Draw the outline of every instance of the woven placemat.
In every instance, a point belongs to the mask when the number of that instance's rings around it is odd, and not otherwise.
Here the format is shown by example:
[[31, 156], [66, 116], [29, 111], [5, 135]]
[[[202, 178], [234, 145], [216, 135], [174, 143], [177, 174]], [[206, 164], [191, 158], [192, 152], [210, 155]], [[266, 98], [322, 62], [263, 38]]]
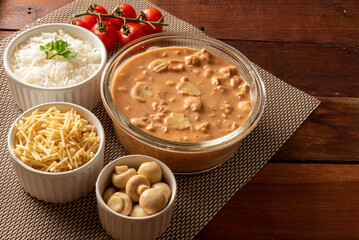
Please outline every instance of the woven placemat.
[[[307, 94], [289, 85], [257, 66], [256, 66], [264, 81], [267, 95], [267, 100], [265, 112], [258, 126], [245, 140], [237, 152], [221, 166], [211, 171], [200, 174], [185, 176], [176, 176], [178, 187], [178, 195], [170, 227], [162, 234], [162, 239], [191, 239], [199, 232], [236, 192], [240, 189], [259, 171], [274, 154], [290, 137], [309, 115], [313, 110], [317, 108], [320, 102]], [[55, 204], [47, 203], [34, 199], [23, 190], [16, 178], [7, 149], [7, 137], [10, 126], [21, 112], [15, 104], [11, 95], [2, 66], [2, 56], [7, 45], [16, 34], [14, 34], [0, 42], [0, 101], [1, 126], [0, 133], [0, 172], [1, 176], [0, 195], [0, 239], [111, 239], [102, 228], [98, 218], [94, 191], [74, 202], [63, 204]], [[103, 124], [106, 134], [105, 163], [127, 154], [116, 138], [113, 130], [111, 121], [101, 102], [97, 108], [93, 111]], [[72, 15], [85, 9], [94, 1], [84, 0], [78, 0], [54, 12], [26, 27], [27, 28], [45, 23], [60, 22], [69, 23]], [[164, 14], [166, 22], [170, 24], [164, 31], [203, 33], [191, 25], [161, 10]], [[153, 4], [145, 0], [127, 0], [137, 11]], [[110, 10], [118, 1], [114, 0], [100, 1], [95, 1]], [[109, 52], [109, 57], [117, 50], [118, 46]]]

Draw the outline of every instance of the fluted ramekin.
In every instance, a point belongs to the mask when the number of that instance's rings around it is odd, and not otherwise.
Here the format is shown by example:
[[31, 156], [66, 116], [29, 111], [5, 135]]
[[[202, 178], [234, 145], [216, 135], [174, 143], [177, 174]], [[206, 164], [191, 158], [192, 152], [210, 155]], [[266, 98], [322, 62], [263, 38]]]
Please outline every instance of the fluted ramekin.
[[[96, 35], [84, 28], [69, 24], [53, 23], [55, 24], [46, 24], [35, 27], [21, 33], [10, 42], [5, 51], [4, 56], [3, 63], [6, 74], [12, 95], [18, 107], [24, 111], [39, 104], [49, 102], [69, 102], [77, 104], [91, 110], [100, 102], [100, 85], [101, 75], [107, 61], [107, 52], [102, 42]], [[39, 35], [44, 32], [55, 32], [61, 29], [75, 38], [91, 42], [99, 51], [101, 55], [101, 62], [99, 67], [92, 76], [76, 84], [64, 87], [51, 88], [35, 86], [35, 85], [27, 83], [17, 78], [12, 71], [10, 67], [10, 60], [16, 47], [25, 41], [32, 37]]]
[[[103, 167], [104, 161], [104, 155], [105, 137], [104, 130], [100, 122], [95, 115], [85, 108], [75, 104], [62, 102], [51, 102], [36, 106], [26, 111], [15, 120], [9, 131], [8, 140], [8, 148], [11, 158], [18, 180], [27, 193], [39, 200], [42, 200], [46, 202], [58, 202], [60, 203], [74, 201], [92, 190], [95, 185], [98, 176]], [[57, 173], [44, 172], [31, 167], [22, 162], [13, 152], [15, 141], [15, 135], [17, 131], [15, 124], [17, 122], [23, 117], [29, 116], [35, 109], [45, 111], [54, 106], [62, 112], [71, 110], [72, 108], [85, 119], [89, 121], [95, 128], [96, 133], [101, 139], [99, 147], [94, 157], [88, 162], [79, 168], [69, 171]]]
[[[103, 227], [107, 232], [110, 235], [115, 239], [128, 240], [150, 240], [158, 238], [167, 228], [170, 223], [171, 218], [174, 206], [177, 189], [176, 181], [174, 176], [170, 169], [162, 162], [154, 158], [143, 155], [128, 155], [114, 160], [106, 166], [104, 168], [101, 172], [96, 183], [96, 194], [97, 204], [100, 221]], [[162, 211], [150, 216], [136, 218], [119, 214], [110, 209], [103, 200], [104, 191], [111, 185], [111, 175], [114, 171], [115, 166], [122, 165], [127, 165], [133, 168], [138, 169], [142, 162], [155, 161], [160, 165], [163, 173], [163, 182], [166, 182], [170, 187], [172, 191], [172, 195], [166, 207]]]

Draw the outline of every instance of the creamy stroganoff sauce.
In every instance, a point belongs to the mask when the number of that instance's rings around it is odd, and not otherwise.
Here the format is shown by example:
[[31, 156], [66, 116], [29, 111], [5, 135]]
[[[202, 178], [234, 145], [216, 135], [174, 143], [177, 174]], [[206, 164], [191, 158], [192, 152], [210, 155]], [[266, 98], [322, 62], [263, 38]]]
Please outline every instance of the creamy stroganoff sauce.
[[251, 102], [250, 87], [241, 76], [236, 68], [224, 59], [209, 52], [204, 49], [199, 50], [181, 47], [171, 47], [151, 50], [136, 56], [123, 65], [117, 74], [112, 86], [112, 94], [115, 104], [122, 114], [134, 125], [142, 130], [160, 138], [180, 142], [199, 142], [214, 139], [225, 135], [235, 130], [246, 121], [252, 108]]

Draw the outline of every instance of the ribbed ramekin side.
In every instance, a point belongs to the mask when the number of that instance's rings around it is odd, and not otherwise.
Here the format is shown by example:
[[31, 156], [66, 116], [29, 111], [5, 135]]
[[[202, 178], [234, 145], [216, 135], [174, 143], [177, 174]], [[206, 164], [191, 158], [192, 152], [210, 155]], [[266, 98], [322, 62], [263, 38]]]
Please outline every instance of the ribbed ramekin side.
[[71, 88], [58, 90], [54, 89], [49, 90], [36, 88], [23, 84], [17, 82], [8, 77], [8, 83], [9, 83], [11, 92], [16, 104], [24, 111], [32, 107], [43, 103], [50, 102], [68, 102], [77, 104], [86, 108], [90, 110], [94, 109], [101, 100], [100, 95], [100, 78], [101, 72], [93, 78], [88, 81], [84, 84]]

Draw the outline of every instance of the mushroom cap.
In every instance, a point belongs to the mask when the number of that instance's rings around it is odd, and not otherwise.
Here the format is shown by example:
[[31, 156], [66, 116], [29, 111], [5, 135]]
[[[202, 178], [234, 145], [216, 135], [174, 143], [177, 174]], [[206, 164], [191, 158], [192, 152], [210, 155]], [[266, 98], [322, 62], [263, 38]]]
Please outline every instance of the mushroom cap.
[[164, 208], [165, 208], [167, 204], [166, 199], [165, 193], [161, 190], [157, 188], [152, 188], [145, 190], [141, 195], [139, 201], [139, 205], [149, 214], [154, 214], [160, 211]]
[[107, 204], [110, 208], [116, 212], [127, 216], [131, 213], [132, 207], [132, 202], [130, 198], [125, 194], [120, 192], [117, 192], [113, 194], [108, 201]]
[[106, 204], [107, 202], [112, 195], [117, 191], [115, 188], [111, 187], [107, 189], [106, 189], [103, 195], [103, 199]]
[[155, 188], [159, 189], [163, 191], [166, 197], [166, 202], [167, 204], [169, 200], [170, 200], [172, 192], [171, 189], [168, 184], [167, 184], [163, 182], [158, 182], [160, 183], [156, 183], [151, 186], [151, 188]]
[[[137, 174], [136, 170], [133, 168], [128, 169], [127, 171], [123, 172], [122, 173], [118, 171], [118, 169], [115, 168], [116, 173], [114, 173], [112, 175], [112, 183], [115, 187], [120, 189], [124, 189], [128, 180], [133, 176]], [[118, 175], [117, 172], [119, 173]]]
[[132, 176], [128, 181], [126, 185], [126, 193], [131, 200], [138, 203], [140, 195], [144, 192], [142, 191], [144, 191], [150, 187], [150, 183], [148, 179], [145, 176], [141, 175], [134, 175], [136, 176]]
[[138, 204], [134, 205], [130, 214], [131, 217], [142, 217], [149, 216], [149, 214], [144, 211], [142, 207]]
[[142, 163], [138, 169], [138, 174], [147, 177], [151, 184], [153, 184], [161, 181], [162, 179], [162, 172], [161, 168], [157, 162], [151, 161], [153, 162], [146, 162]]

